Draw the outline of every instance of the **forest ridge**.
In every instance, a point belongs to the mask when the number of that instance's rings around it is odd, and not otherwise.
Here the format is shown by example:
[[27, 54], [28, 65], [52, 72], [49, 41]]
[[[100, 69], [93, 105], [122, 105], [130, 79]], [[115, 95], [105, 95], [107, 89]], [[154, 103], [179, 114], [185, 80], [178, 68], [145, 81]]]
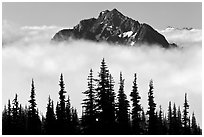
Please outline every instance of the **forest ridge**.
[[155, 111], [158, 106], [154, 100], [154, 89], [153, 80], [149, 81], [148, 101], [147, 99], [148, 107], [146, 113], [140, 103], [141, 98], [139, 94], [137, 82], [137, 75], [135, 72], [133, 81], [132, 90], [130, 94], [131, 100], [128, 102], [124, 89], [124, 80], [121, 71], [120, 76], [119, 88], [116, 95], [114, 88], [114, 80], [107, 66], [104, 57], [101, 62], [100, 71], [98, 74], [98, 78], [93, 78], [93, 71], [91, 68], [87, 81], [87, 88], [83, 93], [86, 97], [82, 103], [82, 115], [79, 119], [76, 109], [71, 105], [69, 95], [66, 98], [65, 86], [62, 73], [60, 76], [59, 87], [60, 85], [59, 98], [55, 107], [53, 101], [49, 95], [48, 99], [46, 115], [40, 117], [36, 102], [34, 81], [32, 78], [31, 89], [31, 93], [29, 102], [29, 106], [24, 107], [19, 103], [17, 93], [13, 100], [8, 99], [8, 104], [4, 106], [4, 109], [2, 113], [2, 135], [15, 135], [19, 134], [34, 135], [55, 135], [78, 134], [91, 135], [89, 134], [98, 135], [145, 135], [143, 134], [152, 135], [191, 135], [198, 135], [202, 134], [202, 130], [196, 121], [196, 118], [194, 113], [190, 116], [188, 111], [190, 106], [187, 99], [187, 95], [185, 92], [183, 106], [177, 106], [170, 101], [169, 100], [168, 112], [163, 112], [161, 105], [159, 105], [159, 111]]

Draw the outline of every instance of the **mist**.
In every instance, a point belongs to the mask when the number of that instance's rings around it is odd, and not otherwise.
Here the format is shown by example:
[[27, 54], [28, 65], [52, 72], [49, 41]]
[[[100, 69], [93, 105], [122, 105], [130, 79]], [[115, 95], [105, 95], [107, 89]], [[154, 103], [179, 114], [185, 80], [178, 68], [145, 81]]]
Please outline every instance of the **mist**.
[[37, 107], [42, 114], [45, 114], [48, 97], [50, 95], [54, 102], [58, 101], [59, 83], [60, 72], [64, 74], [65, 89], [70, 97], [72, 106], [77, 108], [79, 115], [81, 115], [81, 106], [82, 100], [85, 96], [81, 93], [87, 89], [87, 79], [90, 69], [93, 69], [94, 78], [97, 78], [102, 58], [105, 58], [106, 63], [115, 81], [115, 92], [118, 93], [119, 73], [122, 72], [125, 80], [125, 92], [128, 98], [132, 89], [132, 85], [134, 73], [137, 73], [137, 81], [139, 93], [141, 97], [141, 103], [146, 112], [147, 109], [147, 99], [150, 79], [154, 80], [154, 91], [155, 101], [157, 105], [157, 110], [161, 104], [163, 110], [166, 112], [169, 101], [175, 102], [177, 106], [183, 107], [184, 99], [184, 94], [187, 93], [190, 107], [190, 115], [194, 110], [198, 122], [202, 128], [202, 40], [202, 35], [201, 30], [196, 30], [192, 31], [182, 30], [161, 31], [165, 36], [168, 41], [177, 43], [182, 48], [166, 49], [159, 48], [158, 46], [151, 46], [145, 45], [138, 47], [117, 46], [106, 43], [98, 43], [81, 40], [75, 40], [58, 44], [51, 43], [50, 40], [56, 32], [63, 27], [53, 26], [28, 26], [20, 27], [4, 22], [3, 24], [2, 43], [3, 41], [2, 54], [2, 105], [6, 104], [8, 99], [13, 99], [16, 92], [19, 96], [19, 102], [24, 105], [28, 103], [31, 87], [31, 79], [33, 78], [35, 83]]

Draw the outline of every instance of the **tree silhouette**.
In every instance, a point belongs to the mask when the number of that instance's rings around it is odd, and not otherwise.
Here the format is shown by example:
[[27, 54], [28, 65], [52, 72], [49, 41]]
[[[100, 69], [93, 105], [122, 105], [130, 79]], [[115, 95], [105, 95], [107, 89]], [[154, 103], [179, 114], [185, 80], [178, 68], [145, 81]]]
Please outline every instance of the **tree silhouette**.
[[163, 114], [161, 104], [159, 107], [158, 120], [158, 134], [160, 135], [164, 134], [164, 130], [163, 119]]
[[169, 123], [168, 130], [168, 134], [173, 134], [173, 130], [172, 117], [172, 112], [171, 101], [169, 101], [168, 112], [168, 125]]
[[45, 123], [45, 134], [50, 134], [48, 135], [55, 134], [56, 134], [55, 131], [55, 126], [56, 122], [54, 110], [54, 106], [53, 102], [50, 97], [49, 95], [48, 101], [46, 114]]
[[78, 115], [77, 112], [77, 110], [76, 109], [72, 107], [71, 110], [71, 130], [72, 130], [71, 134], [77, 135], [75, 134], [80, 134], [80, 129], [79, 125], [80, 127]]
[[65, 134], [73, 134], [73, 128], [71, 122], [71, 118], [72, 116], [71, 111], [71, 107], [70, 98], [69, 95], [66, 102], [65, 113], [65, 126], [66, 130], [65, 128]]
[[5, 105], [4, 108], [2, 115], [2, 134], [5, 135], [13, 134], [11, 133], [12, 129], [12, 111], [11, 107], [10, 98], [8, 101], [7, 110]]
[[56, 108], [57, 120], [57, 131], [58, 129], [57, 133], [60, 134], [66, 134], [66, 115], [65, 104], [66, 106], [65, 101], [65, 96], [64, 94], [66, 93], [65, 89], [65, 85], [63, 79], [63, 75], [61, 72], [59, 84], [60, 88], [59, 95], [59, 103], [58, 103]]
[[[141, 114], [141, 134], [147, 134], [147, 129], [148, 131], [147, 126], [148, 126], [147, 123], [145, 112], [141, 106], [142, 111]], [[132, 124], [132, 126], [133, 126], [133, 125]]]
[[34, 80], [32, 79], [31, 87], [31, 91], [30, 100], [28, 102], [30, 103], [28, 111], [28, 134], [40, 134], [41, 132], [41, 123], [40, 119], [38, 115], [38, 112], [36, 108], [37, 103], [36, 105], [35, 93]]
[[183, 119], [182, 117], [183, 122], [184, 132], [183, 134], [189, 134], [189, 126], [191, 125], [188, 125], [189, 120], [188, 115], [189, 111], [188, 113], [189, 105], [187, 99], [187, 93], [185, 93], [184, 107], [183, 105], [184, 108], [183, 113]]
[[104, 57], [103, 60], [102, 60], [99, 74], [99, 78], [97, 81], [97, 89], [96, 87], [97, 95], [97, 99], [96, 101], [98, 117], [99, 128], [99, 132], [101, 132], [101, 134], [113, 134], [114, 130], [113, 131], [115, 120], [115, 111], [114, 100], [115, 96], [113, 90], [113, 81], [105, 62]]
[[93, 73], [92, 69], [90, 69], [90, 71], [87, 81], [88, 79], [88, 90], [84, 91], [83, 94], [85, 94], [87, 98], [85, 99], [83, 99], [83, 105], [82, 107], [86, 110], [83, 113], [83, 123], [84, 129], [83, 129], [85, 134], [94, 134], [96, 129], [95, 130], [96, 122], [96, 94], [94, 82]]
[[18, 95], [16, 94], [15, 93], [15, 97], [12, 104], [13, 104], [12, 113], [12, 126], [13, 130], [12, 134], [19, 134], [20, 132], [20, 125], [19, 121], [20, 123], [20, 119], [19, 115], [20, 111], [18, 99]]
[[155, 112], [156, 105], [154, 101], [153, 90], [153, 82], [151, 79], [149, 85], [148, 100], [148, 107], [149, 105], [147, 113], [149, 115], [149, 119], [148, 123], [149, 121], [148, 130], [148, 134], [152, 135], [156, 134], [156, 130], [157, 132], [155, 125], [156, 121], [156, 117]]
[[197, 135], [201, 134], [200, 131], [201, 133], [200, 128], [197, 124], [194, 112], [193, 112], [192, 116], [191, 120], [192, 118], [191, 127], [191, 134], [193, 135]]
[[177, 111], [176, 106], [175, 102], [173, 106], [172, 119], [172, 134], [175, 135], [179, 135], [180, 133], [179, 129], [182, 127], [178, 124], [180, 124], [179, 116], [178, 118], [177, 113], [178, 109]]
[[135, 72], [134, 77], [134, 79], [132, 88], [132, 92], [130, 93], [132, 104], [132, 114], [131, 112], [132, 116], [132, 133], [135, 134], [141, 134], [141, 130], [142, 130], [140, 126], [141, 124], [141, 114], [142, 108], [141, 110], [141, 105], [139, 104], [140, 102], [141, 97], [139, 95], [137, 84], [137, 76]]
[[128, 134], [129, 132], [129, 116], [128, 112], [129, 108], [129, 101], [128, 101], [126, 96], [124, 92], [124, 79], [122, 77], [122, 73], [120, 73], [120, 77], [119, 88], [117, 99], [118, 100], [117, 107], [117, 116], [118, 130], [118, 134]]

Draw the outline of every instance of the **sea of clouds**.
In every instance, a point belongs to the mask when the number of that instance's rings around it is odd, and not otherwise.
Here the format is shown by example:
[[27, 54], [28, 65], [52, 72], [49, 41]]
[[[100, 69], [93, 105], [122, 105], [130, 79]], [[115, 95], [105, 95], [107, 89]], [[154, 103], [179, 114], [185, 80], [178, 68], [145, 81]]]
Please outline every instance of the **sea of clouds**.
[[125, 92], [129, 99], [130, 91], [131, 93], [134, 73], [137, 73], [139, 93], [141, 97], [141, 103], [145, 110], [147, 110], [147, 99], [150, 79], [154, 80], [154, 94], [158, 109], [160, 104], [166, 113], [169, 100], [182, 108], [184, 100], [184, 94], [187, 93], [190, 106], [190, 115], [194, 111], [198, 121], [202, 127], [202, 35], [201, 30], [189, 30], [169, 29], [158, 31], [164, 35], [169, 42], [174, 42], [183, 48], [165, 49], [154, 46], [145, 45], [140, 47], [134, 47], [116, 46], [105, 43], [98, 43], [80, 40], [57, 44], [50, 43], [50, 40], [56, 32], [63, 28], [55, 26], [28, 26], [20, 27], [3, 20], [2, 45], [2, 105], [6, 104], [8, 99], [13, 99], [15, 94], [18, 93], [20, 103], [27, 104], [29, 99], [31, 86], [31, 79], [33, 78], [35, 82], [37, 107], [41, 113], [45, 114], [48, 97], [50, 95], [54, 102], [58, 101], [59, 81], [60, 73], [63, 73], [67, 93], [70, 97], [72, 106], [77, 108], [79, 115], [81, 115], [81, 105], [84, 95], [81, 93], [87, 89], [87, 77], [92, 67], [96, 79], [100, 68], [100, 62], [104, 57], [110, 71], [114, 78], [115, 84], [115, 92], [118, 93], [119, 73], [122, 72], [125, 80]]

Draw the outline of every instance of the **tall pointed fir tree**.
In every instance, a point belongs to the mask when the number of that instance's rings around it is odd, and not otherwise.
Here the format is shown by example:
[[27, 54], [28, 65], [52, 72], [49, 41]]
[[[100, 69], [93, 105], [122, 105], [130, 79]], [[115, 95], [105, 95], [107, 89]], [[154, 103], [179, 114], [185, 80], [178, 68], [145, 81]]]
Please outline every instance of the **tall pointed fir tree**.
[[2, 134], [5, 135], [11, 135], [12, 127], [12, 112], [10, 100], [9, 98], [7, 108], [6, 110], [6, 105], [2, 114]]
[[65, 112], [65, 125], [66, 131], [65, 129], [66, 134], [73, 134], [73, 126], [71, 122], [71, 116], [72, 118], [71, 109], [70, 97], [68, 96], [66, 103]]
[[60, 130], [58, 126], [59, 124], [59, 119], [58, 119], [60, 116], [60, 109], [59, 102], [57, 100], [56, 109], [56, 123], [57, 127], [56, 128], [56, 132], [59, 133], [59, 129]]
[[112, 133], [110, 134], [115, 134], [116, 131], [115, 126], [115, 120], [116, 118], [115, 114], [116, 116], [115, 103], [115, 98], [114, 85], [114, 81], [112, 76], [109, 72], [108, 81], [109, 79], [108, 88], [107, 96], [108, 98], [108, 107], [109, 117], [107, 117], [110, 122], [110, 127], [112, 127], [112, 131], [111, 131]]
[[18, 96], [19, 95], [15, 94], [15, 97], [12, 104], [13, 104], [12, 113], [12, 130], [13, 128], [12, 132], [14, 132], [11, 134], [19, 134], [20, 130], [19, 123], [20, 125], [19, 121], [20, 123], [19, 114], [19, 109], [20, 111], [19, 107]]
[[75, 135], [80, 134], [81, 134], [80, 129], [78, 114], [76, 108], [73, 108], [72, 106], [71, 111], [71, 120], [72, 132], [71, 133]]
[[128, 112], [129, 108], [129, 100], [128, 102], [127, 97], [124, 92], [124, 79], [122, 77], [122, 73], [121, 71], [120, 76], [119, 89], [117, 99], [118, 100], [117, 107], [117, 112], [116, 110], [117, 117], [116, 115], [118, 126], [118, 134], [130, 134], [129, 127], [129, 116]]
[[144, 109], [141, 107], [142, 111], [141, 112], [141, 134], [147, 134], [147, 121]]
[[[99, 78], [97, 81], [97, 89], [96, 87], [97, 95], [97, 101], [96, 99], [97, 110], [98, 116], [97, 116], [99, 127], [99, 133], [102, 134], [114, 134], [115, 115], [114, 102], [115, 104], [114, 100], [115, 96], [113, 90], [113, 80], [106, 65], [104, 58], [102, 60], [99, 74]], [[110, 78], [111, 76], [111, 80]]]
[[192, 115], [191, 129], [191, 134], [194, 135], [198, 135], [199, 134], [198, 130], [198, 126], [197, 125], [195, 116], [194, 111]]
[[83, 123], [82, 122], [83, 126], [83, 130], [84, 134], [97, 134], [95, 133], [96, 129], [95, 130], [96, 126], [96, 94], [94, 81], [93, 74], [93, 72], [91, 68], [90, 71], [87, 81], [88, 79], [88, 89], [82, 93], [86, 95], [86, 97], [83, 101], [83, 106], [82, 106], [84, 110], [82, 119]]
[[131, 111], [132, 115], [132, 133], [135, 134], [142, 134], [142, 129], [140, 125], [141, 125], [141, 114], [142, 110], [141, 108], [140, 101], [141, 97], [139, 95], [137, 84], [137, 76], [135, 72], [134, 77], [134, 79], [132, 88], [132, 92], [130, 93], [132, 104], [132, 113]]
[[183, 126], [184, 130], [183, 129], [183, 134], [189, 134], [189, 124], [188, 126], [189, 120], [188, 115], [189, 111], [188, 113], [189, 105], [187, 99], [187, 94], [185, 93], [184, 107], [183, 105], [184, 109], [183, 110], [183, 119], [182, 117], [183, 122]]
[[163, 124], [163, 116], [162, 112], [163, 114], [161, 104], [159, 107], [158, 120], [158, 134], [160, 135], [164, 134], [163, 130], [164, 132], [163, 127], [164, 129]]
[[182, 126], [182, 116], [180, 108], [180, 106], [178, 106], [177, 113], [177, 117], [178, 127], [177, 132], [178, 134], [182, 134], [182, 129], [183, 131]]
[[66, 115], [65, 104], [66, 106], [65, 101], [65, 96], [64, 94], [66, 93], [65, 89], [65, 85], [63, 80], [63, 76], [61, 72], [59, 84], [60, 88], [59, 95], [59, 102], [56, 109], [57, 115], [57, 133], [60, 134], [66, 134]]
[[49, 95], [48, 101], [46, 114], [45, 125], [45, 134], [52, 135], [50, 134], [55, 134], [55, 127], [56, 121], [55, 117], [54, 108], [53, 102], [50, 97]]
[[156, 118], [155, 111], [156, 105], [154, 101], [153, 90], [154, 89], [153, 86], [153, 82], [151, 79], [149, 85], [148, 100], [148, 109], [147, 113], [149, 116], [148, 124], [149, 122], [148, 129], [148, 134], [153, 135], [155, 135], [157, 131], [155, 124], [156, 122]]
[[6, 105], [4, 105], [4, 108], [2, 114], [2, 135], [4, 135], [8, 134], [8, 129], [7, 131], [8, 126], [7, 119], [8, 117]]
[[40, 134], [41, 132], [41, 122], [39, 117], [38, 112], [36, 108], [37, 104], [36, 105], [35, 93], [34, 80], [32, 79], [31, 87], [31, 91], [30, 100], [28, 101], [30, 104], [28, 110], [28, 134], [32, 135], [33, 133], [33, 135], [36, 134]]
[[168, 134], [170, 134], [171, 136], [173, 128], [172, 121], [172, 112], [171, 101], [169, 101], [168, 112]]
[[19, 129], [19, 135], [23, 135], [26, 134], [27, 121], [28, 113], [27, 109], [22, 107], [21, 103], [19, 106], [19, 119], [18, 123]]
[[179, 129], [178, 131], [179, 127], [179, 124], [177, 114], [176, 104], [174, 103], [173, 107], [172, 118], [172, 134], [174, 135], [178, 135], [179, 133]]

